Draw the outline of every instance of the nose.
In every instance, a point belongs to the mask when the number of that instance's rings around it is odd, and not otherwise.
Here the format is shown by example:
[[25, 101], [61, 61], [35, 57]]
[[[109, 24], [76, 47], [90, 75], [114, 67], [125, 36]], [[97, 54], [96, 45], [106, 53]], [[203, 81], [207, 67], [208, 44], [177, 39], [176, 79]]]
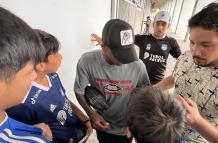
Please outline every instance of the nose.
[[202, 54], [201, 49], [201, 48], [196, 45], [192, 45], [191, 48], [191, 52], [192, 52], [194, 56], [201, 56], [201, 52]]

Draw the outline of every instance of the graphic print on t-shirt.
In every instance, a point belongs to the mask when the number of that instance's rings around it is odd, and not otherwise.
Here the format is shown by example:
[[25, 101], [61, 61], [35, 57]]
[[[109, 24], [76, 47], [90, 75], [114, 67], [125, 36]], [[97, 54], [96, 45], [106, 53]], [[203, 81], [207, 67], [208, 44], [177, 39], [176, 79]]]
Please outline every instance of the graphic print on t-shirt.
[[104, 90], [104, 94], [107, 95], [119, 96], [123, 95], [120, 93], [123, 91], [130, 91], [134, 89], [134, 87], [132, 85], [133, 81], [131, 80], [113, 80], [98, 78], [96, 78], [96, 85], [94, 85], [98, 88], [103, 88]]

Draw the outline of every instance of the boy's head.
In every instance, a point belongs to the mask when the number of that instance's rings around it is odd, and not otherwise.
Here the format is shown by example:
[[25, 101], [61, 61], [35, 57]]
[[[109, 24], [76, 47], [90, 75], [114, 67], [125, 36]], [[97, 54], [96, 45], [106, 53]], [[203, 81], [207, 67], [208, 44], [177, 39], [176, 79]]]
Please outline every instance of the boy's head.
[[47, 73], [56, 72], [60, 66], [61, 64], [62, 57], [60, 53], [59, 54], [60, 46], [59, 42], [56, 37], [44, 31], [37, 29], [35, 29], [35, 32], [38, 34], [42, 41], [44, 48], [46, 52], [46, 55], [44, 59], [44, 62], [41, 63], [36, 66], [37, 71], [39, 71]]
[[190, 29], [190, 38], [189, 36], [190, 42], [190, 48], [195, 64], [206, 67], [218, 67], [218, 2], [216, 2], [208, 5], [200, 11], [190, 19], [188, 25]]
[[44, 59], [45, 53], [44, 49], [43, 49], [41, 41], [32, 29], [22, 20], [4, 8], [0, 8], [0, 67], [0, 106], [1, 110], [19, 103], [25, 95], [29, 87], [31, 82], [36, 76], [34, 69], [34, 66], [40, 62]]
[[154, 25], [153, 23], [154, 30], [154, 34], [155, 38], [160, 39], [164, 38], [164, 37], [167, 32], [169, 28], [170, 22], [170, 13], [166, 11], [161, 11], [157, 13], [154, 19]]
[[178, 143], [181, 138], [184, 130], [185, 120], [185, 115], [184, 110], [182, 106], [174, 97], [159, 90], [151, 87], [148, 87], [144, 89], [139, 89], [134, 92], [129, 102], [127, 116], [127, 124], [130, 131], [138, 143]]
[[34, 31], [38, 34], [42, 41], [44, 48], [46, 52], [46, 55], [44, 61], [46, 62], [48, 60], [48, 56], [54, 54], [58, 53], [60, 49], [60, 45], [59, 42], [56, 37], [46, 32], [39, 29], [35, 29]]
[[111, 19], [113, 20], [109, 20], [105, 25], [102, 32], [102, 41], [103, 47], [107, 47], [105, 48], [103, 48], [103, 52], [106, 59], [108, 61], [112, 64], [118, 65], [125, 64], [138, 60], [136, 52], [134, 48], [134, 33], [132, 28], [131, 25], [124, 21], [119, 19]]

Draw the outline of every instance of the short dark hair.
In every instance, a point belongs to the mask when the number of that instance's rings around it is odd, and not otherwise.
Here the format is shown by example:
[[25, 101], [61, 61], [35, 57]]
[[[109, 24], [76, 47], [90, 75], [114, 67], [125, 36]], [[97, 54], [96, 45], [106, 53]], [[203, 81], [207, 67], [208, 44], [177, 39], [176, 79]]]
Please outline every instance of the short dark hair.
[[15, 15], [9, 11], [1, 7], [0, 8], [0, 79], [3, 79], [10, 78], [13, 76], [21, 69], [25, 66], [27, 62], [31, 61], [35, 64], [39, 63], [40, 62], [44, 59], [45, 53], [44, 48], [43, 50], [41, 41], [30, 26], [28, 26], [25, 22]]
[[213, 30], [218, 33], [218, 3], [216, 2], [212, 2], [214, 3], [211, 3], [205, 7], [199, 12], [192, 17], [191, 18], [188, 23], [189, 28], [191, 29], [197, 27], [201, 27], [208, 30]]
[[184, 131], [185, 125], [185, 115], [183, 107], [172, 95], [151, 87], [148, 87], [143, 89], [138, 89], [133, 93], [128, 105], [127, 120], [127, 124], [131, 132], [138, 143], [176, 143], [180, 141], [182, 137]]
[[51, 34], [48, 33], [44, 31], [39, 29], [35, 29], [35, 31], [39, 36], [41, 39], [46, 52], [46, 54], [44, 60], [46, 62], [48, 58], [49, 55], [53, 54], [58, 52], [60, 48], [60, 46], [59, 42], [56, 37]]

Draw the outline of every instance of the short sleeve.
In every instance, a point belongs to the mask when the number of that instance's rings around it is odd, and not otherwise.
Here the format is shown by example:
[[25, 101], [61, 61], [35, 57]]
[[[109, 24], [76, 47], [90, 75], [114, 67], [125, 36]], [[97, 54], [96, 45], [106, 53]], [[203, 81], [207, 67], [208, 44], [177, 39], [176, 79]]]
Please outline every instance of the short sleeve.
[[172, 49], [171, 49], [170, 53], [174, 58], [178, 58], [181, 54], [181, 50], [180, 47], [177, 42], [174, 38], [170, 38], [170, 44]]
[[147, 73], [146, 67], [142, 61], [140, 60], [139, 59], [140, 65], [139, 80], [138, 79], [137, 87], [145, 87], [151, 85], [150, 82], [150, 80]]
[[74, 84], [74, 89], [75, 93], [77, 93], [83, 95], [84, 95], [84, 90], [86, 86], [91, 82], [89, 82], [88, 73], [88, 69], [87, 71], [88, 66], [87, 61], [83, 55], [78, 62], [77, 64], [76, 75], [75, 81]]

